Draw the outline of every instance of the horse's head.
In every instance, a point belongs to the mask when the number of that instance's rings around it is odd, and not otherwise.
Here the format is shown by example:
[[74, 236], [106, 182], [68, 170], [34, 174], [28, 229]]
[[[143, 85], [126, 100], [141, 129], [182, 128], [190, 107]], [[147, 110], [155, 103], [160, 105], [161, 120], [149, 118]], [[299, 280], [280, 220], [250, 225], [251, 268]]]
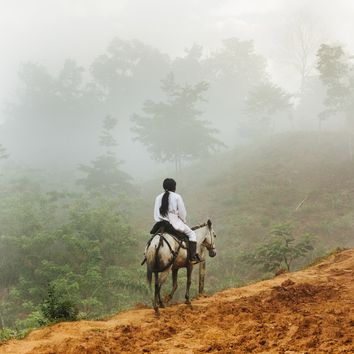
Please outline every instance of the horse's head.
[[215, 257], [216, 255], [216, 248], [215, 243], [216, 235], [213, 229], [211, 220], [209, 218], [206, 224], [207, 231], [206, 234], [206, 236], [202, 244], [207, 248], [210, 257]]

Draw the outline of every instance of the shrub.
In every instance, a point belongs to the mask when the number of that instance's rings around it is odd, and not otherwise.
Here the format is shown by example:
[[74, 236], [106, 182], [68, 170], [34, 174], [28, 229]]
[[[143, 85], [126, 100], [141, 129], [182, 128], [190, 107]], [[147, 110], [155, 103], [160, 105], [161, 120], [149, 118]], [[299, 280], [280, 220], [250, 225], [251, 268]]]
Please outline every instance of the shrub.
[[47, 298], [43, 302], [41, 306], [41, 311], [45, 319], [51, 322], [56, 322], [64, 320], [71, 321], [76, 320], [78, 313], [78, 309], [74, 300], [67, 295], [57, 290], [55, 286], [49, 284], [48, 294]]

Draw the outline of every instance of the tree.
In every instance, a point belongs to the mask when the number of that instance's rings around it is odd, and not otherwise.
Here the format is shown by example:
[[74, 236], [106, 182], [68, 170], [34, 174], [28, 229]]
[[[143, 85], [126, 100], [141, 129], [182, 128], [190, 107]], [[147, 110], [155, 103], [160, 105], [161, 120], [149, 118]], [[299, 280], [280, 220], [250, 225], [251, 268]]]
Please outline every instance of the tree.
[[219, 129], [222, 136], [227, 145], [234, 146], [237, 141], [237, 137], [239, 125], [242, 124], [241, 120], [244, 104], [244, 99], [248, 92], [254, 87], [262, 83], [266, 78], [266, 61], [263, 57], [256, 53], [253, 41], [244, 41], [237, 38], [229, 38], [222, 41], [221, 48], [211, 53], [202, 63], [205, 80], [210, 84], [210, 88], [206, 94], [209, 103], [206, 117]]
[[295, 244], [294, 243], [295, 239], [292, 233], [293, 226], [289, 224], [279, 224], [274, 226], [271, 232], [271, 239], [267, 242], [258, 247], [252, 259], [253, 264], [261, 265], [264, 271], [274, 271], [280, 268], [284, 265], [289, 272], [293, 263], [297, 259], [305, 256], [309, 251], [314, 250], [311, 241], [311, 235], [307, 234]]
[[[250, 87], [266, 77], [265, 69], [266, 67], [266, 62], [263, 57], [255, 53], [255, 50], [253, 41], [243, 41], [236, 38], [230, 38], [222, 41], [223, 47], [219, 50], [211, 54], [210, 58], [207, 59], [205, 63], [206, 69], [209, 78], [216, 80], [228, 86], [228, 88], [233, 87], [237, 90], [246, 90]], [[236, 92], [228, 92], [232, 94]]]
[[82, 185], [88, 191], [96, 193], [101, 193], [105, 195], [111, 195], [115, 193], [120, 193], [131, 188], [130, 182], [131, 178], [128, 174], [120, 170], [119, 166], [123, 162], [118, 160], [113, 150], [118, 145], [112, 134], [112, 130], [116, 127], [118, 120], [110, 116], [106, 116], [103, 122], [102, 132], [99, 141], [100, 145], [104, 150], [104, 152], [92, 161], [90, 165], [80, 165], [79, 169], [87, 175], [83, 178], [79, 179], [77, 183]]
[[4, 147], [0, 144], [0, 160], [5, 159], [9, 157], [9, 155]]
[[244, 113], [246, 117], [245, 125], [250, 131], [263, 133], [267, 131], [271, 133], [274, 128], [274, 116], [278, 113], [286, 112], [289, 114], [292, 107], [290, 101], [291, 95], [287, 93], [280, 87], [268, 81], [266, 81], [251, 90], [246, 97]]
[[150, 100], [146, 101], [143, 106], [144, 115], [134, 114], [131, 118], [135, 125], [132, 130], [136, 133], [136, 139], [146, 146], [152, 157], [157, 160], [162, 162], [171, 161], [175, 163], [176, 171], [180, 169], [182, 160], [192, 159], [204, 156], [214, 150], [219, 145], [223, 145], [213, 136], [217, 130], [210, 127], [210, 123], [199, 118], [203, 113], [198, 107], [203, 100], [203, 93], [208, 89], [208, 84], [202, 81], [194, 85], [178, 85], [175, 81], [173, 74], [169, 74], [162, 82], [162, 88], [167, 96], [167, 102], [154, 102]]
[[77, 305], [75, 303], [69, 296], [67, 291], [58, 291], [54, 284], [49, 284], [48, 290], [48, 294], [46, 298], [41, 305], [41, 311], [45, 320], [49, 322], [68, 321], [73, 321], [77, 319], [78, 311]]
[[352, 57], [350, 57], [346, 54], [341, 46], [330, 46], [322, 43], [317, 53], [317, 68], [320, 74], [320, 78], [327, 88], [327, 93], [326, 104], [329, 109], [333, 111], [343, 111], [345, 112], [352, 109], [353, 104], [350, 100], [354, 90], [353, 84], [354, 82]]
[[320, 78], [327, 90], [325, 102], [326, 109], [319, 114], [319, 119], [323, 120], [338, 113], [342, 113], [345, 118], [347, 129], [350, 158], [353, 159], [352, 142], [353, 138], [354, 118], [354, 71], [353, 56], [346, 54], [341, 46], [333, 46], [322, 44], [319, 49], [317, 55], [317, 68], [320, 74]]
[[290, 20], [287, 29], [281, 32], [281, 38], [277, 43], [280, 43], [280, 56], [282, 61], [287, 65], [295, 70], [299, 77], [299, 95], [301, 99], [304, 94], [305, 85], [310, 76], [314, 73], [316, 66], [316, 52], [324, 37], [324, 31], [315, 20], [304, 13], [299, 13]]
[[99, 98], [91, 92], [92, 88], [85, 83], [84, 76], [84, 69], [74, 61], [68, 59], [63, 64], [62, 68], [57, 75], [52, 75], [45, 66], [30, 62], [21, 65], [19, 72], [19, 83], [16, 99], [7, 105], [6, 113], [7, 117], [1, 130], [1, 138], [16, 159], [25, 160], [32, 165], [43, 168], [49, 167], [54, 168], [73, 166], [79, 162], [95, 156], [92, 150], [97, 151], [97, 146], [92, 146], [92, 138], [96, 133], [98, 126], [96, 111], [100, 109]]
[[172, 70], [177, 83], [184, 83], [186, 82], [190, 83], [197, 83], [201, 81], [205, 80], [206, 76], [204, 70], [203, 64], [204, 62], [202, 58], [203, 51], [203, 47], [197, 44], [193, 44], [190, 48], [186, 48], [183, 57], [179, 57], [175, 58], [171, 64]]
[[156, 83], [168, 73], [170, 69], [170, 60], [168, 56], [162, 53], [157, 49], [138, 40], [132, 40], [126, 41], [119, 38], [114, 38], [110, 43], [105, 53], [97, 57], [92, 64], [90, 68], [94, 81], [100, 91], [102, 92], [103, 102], [107, 110], [122, 117], [121, 123], [122, 129], [126, 129], [126, 124], [125, 117], [129, 117], [133, 108], [140, 103], [148, 93], [154, 98], [161, 93], [156, 88]]

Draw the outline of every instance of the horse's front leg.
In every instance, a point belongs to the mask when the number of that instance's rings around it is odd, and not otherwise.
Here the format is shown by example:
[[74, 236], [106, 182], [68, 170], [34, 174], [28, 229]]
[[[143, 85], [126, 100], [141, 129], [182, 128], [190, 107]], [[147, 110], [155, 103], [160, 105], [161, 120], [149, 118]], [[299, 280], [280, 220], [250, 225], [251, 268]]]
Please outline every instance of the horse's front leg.
[[189, 293], [191, 284], [191, 274], [192, 276], [193, 265], [189, 264], [187, 267], [187, 281], [186, 288], [185, 299], [186, 299], [185, 303], [189, 305], [190, 303], [191, 305]]
[[178, 268], [172, 270], [172, 281], [173, 283], [171, 293], [166, 296], [165, 301], [168, 302], [172, 299], [175, 292], [178, 286], [177, 280], [178, 272]]

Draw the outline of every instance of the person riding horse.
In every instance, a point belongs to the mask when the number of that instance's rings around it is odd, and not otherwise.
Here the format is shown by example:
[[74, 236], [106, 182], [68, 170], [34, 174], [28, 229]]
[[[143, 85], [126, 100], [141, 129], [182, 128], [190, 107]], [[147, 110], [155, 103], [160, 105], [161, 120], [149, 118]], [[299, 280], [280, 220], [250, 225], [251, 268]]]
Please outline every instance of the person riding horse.
[[157, 196], [155, 200], [154, 213], [154, 218], [156, 222], [167, 221], [177, 230], [185, 234], [189, 238], [190, 254], [190, 259], [191, 263], [197, 263], [201, 261], [196, 249], [197, 247], [197, 241], [195, 232], [186, 224], [186, 220], [187, 212], [181, 195], [176, 193], [176, 181], [171, 178], [166, 178], [163, 182], [163, 187], [165, 191]]

